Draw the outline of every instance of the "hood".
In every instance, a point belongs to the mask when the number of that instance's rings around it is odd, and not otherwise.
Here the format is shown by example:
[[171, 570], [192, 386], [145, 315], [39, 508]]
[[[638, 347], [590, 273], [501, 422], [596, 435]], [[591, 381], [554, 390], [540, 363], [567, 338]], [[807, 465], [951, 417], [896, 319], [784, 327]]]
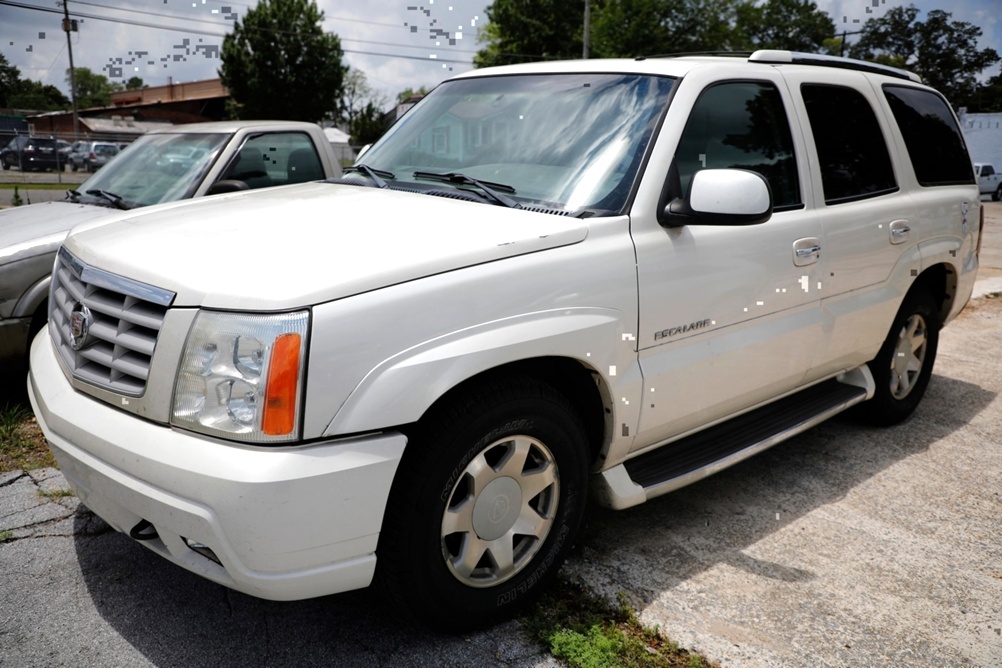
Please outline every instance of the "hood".
[[55, 251], [70, 229], [79, 224], [99, 218], [117, 219], [118, 210], [99, 206], [58, 201], [42, 203], [0, 210], [0, 264], [28, 258], [42, 253]]
[[251, 310], [279, 310], [307, 306], [435, 274], [583, 241], [588, 227], [579, 219], [434, 196], [348, 185], [312, 183], [181, 202], [132, 215], [113, 224], [79, 228], [67, 239], [66, 246], [86, 264], [177, 293], [174, 305]]

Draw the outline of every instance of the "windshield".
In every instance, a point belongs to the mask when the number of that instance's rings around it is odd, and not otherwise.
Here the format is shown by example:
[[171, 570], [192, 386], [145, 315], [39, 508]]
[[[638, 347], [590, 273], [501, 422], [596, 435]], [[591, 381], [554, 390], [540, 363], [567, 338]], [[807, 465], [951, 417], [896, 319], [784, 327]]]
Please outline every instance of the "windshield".
[[105, 165], [77, 188], [81, 202], [107, 204], [106, 198], [85, 194], [89, 191], [102, 191], [119, 196], [130, 209], [190, 197], [212, 164], [221, 147], [231, 135], [223, 133], [200, 134], [186, 133], [160, 133], [143, 135]]
[[[442, 188], [443, 179], [433, 180], [428, 174], [460, 174], [490, 185], [511, 186], [506, 192], [520, 205], [571, 211], [620, 212], [625, 206], [653, 131], [666, 107], [674, 79], [642, 75], [608, 74], [555, 75], [549, 74], [460, 79], [442, 84], [409, 112], [358, 161], [375, 170], [391, 174], [390, 187]], [[454, 186], [468, 189], [470, 183]]]

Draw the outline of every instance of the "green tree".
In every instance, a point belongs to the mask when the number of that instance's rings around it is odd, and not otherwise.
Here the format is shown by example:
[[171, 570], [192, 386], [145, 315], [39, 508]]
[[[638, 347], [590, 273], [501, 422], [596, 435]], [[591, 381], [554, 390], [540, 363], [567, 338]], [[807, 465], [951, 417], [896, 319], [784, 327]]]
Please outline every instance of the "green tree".
[[14, 94], [10, 99], [10, 107], [14, 108], [41, 111], [52, 111], [69, 109], [72, 105], [71, 100], [56, 87], [28, 80], [21, 80]]
[[978, 49], [977, 44], [982, 32], [978, 26], [965, 22], [951, 20], [952, 13], [940, 10], [932, 10], [927, 13], [925, 21], [917, 21], [919, 11], [914, 5], [893, 7], [884, 16], [865, 22], [859, 40], [851, 48], [849, 54], [853, 57], [905, 67], [919, 74], [925, 82], [941, 91], [953, 103], [972, 97], [978, 87], [977, 77], [980, 72], [1000, 62], [1000, 55], [992, 48]]
[[10, 101], [16, 94], [21, 81], [21, 74], [19, 68], [10, 64], [6, 57], [0, 52], [0, 108], [9, 108], [13, 106]]
[[835, 27], [830, 15], [820, 10], [812, 0], [769, 0], [763, 3], [743, 2], [736, 5], [736, 25], [747, 50], [766, 49], [780, 49], [813, 53], [826, 51], [826, 40], [834, 39]]
[[361, 146], [372, 143], [379, 139], [385, 131], [387, 126], [385, 121], [383, 112], [378, 105], [370, 101], [356, 115], [349, 127], [352, 145]]
[[416, 90], [410, 87], [407, 87], [397, 95], [397, 102], [402, 103], [408, 99], [417, 95], [423, 96], [430, 92], [426, 86], [422, 86]]
[[238, 20], [223, 42], [219, 75], [229, 90], [234, 104], [231, 111], [240, 118], [318, 121], [326, 116], [338, 114], [346, 68], [342, 63], [343, 53], [339, 38], [333, 34], [324, 32], [321, 26], [324, 16], [313, 0], [261, 0], [255, 7], [247, 11], [242, 21]]
[[580, 58], [582, 53], [583, 15], [583, 0], [495, 0], [486, 10], [487, 21], [480, 30], [477, 38], [484, 46], [474, 57], [474, 66], [483, 67], [546, 59]]
[[605, 57], [630, 57], [671, 53], [728, 50], [740, 45], [741, 37], [734, 26], [736, 7], [739, 0], [609, 0], [593, 14], [591, 41], [595, 55]]
[[[106, 76], [92, 71], [88, 68], [75, 68], [75, 73], [77, 93], [77, 105], [80, 110], [95, 107], [106, 107], [111, 105], [111, 94], [123, 89], [122, 84], [110, 81]], [[71, 84], [70, 72], [67, 68], [65, 80], [69, 88]]]
[[125, 90], [138, 90], [146, 87], [146, 86], [142, 78], [134, 76], [128, 79], [125, 83]]

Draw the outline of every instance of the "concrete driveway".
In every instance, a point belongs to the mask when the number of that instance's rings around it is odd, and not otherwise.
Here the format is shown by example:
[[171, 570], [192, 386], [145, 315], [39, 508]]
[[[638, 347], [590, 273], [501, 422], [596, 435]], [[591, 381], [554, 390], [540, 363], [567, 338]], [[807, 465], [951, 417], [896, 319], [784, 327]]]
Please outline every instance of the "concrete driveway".
[[[590, 509], [582, 535], [563, 574], [611, 597], [624, 590], [646, 623], [660, 626], [667, 636], [725, 666], [1002, 666], [1002, 354], [1002, 298], [981, 297], [942, 333], [935, 374], [923, 404], [911, 420], [893, 429], [874, 430], [840, 417], [701, 483], [624, 512]], [[368, 591], [295, 603], [266, 602], [235, 593], [184, 572], [107, 527], [70, 498], [50, 495], [65, 485], [56, 471], [0, 475], [0, 531], [11, 530], [15, 539], [0, 545], [0, 666], [235, 666], [258, 665], [417, 666], [554, 666], [532, 643], [516, 621], [463, 637], [435, 635], [396, 615]], [[1002, 204], [992, 204], [980, 290], [989, 293], [1002, 267]]]

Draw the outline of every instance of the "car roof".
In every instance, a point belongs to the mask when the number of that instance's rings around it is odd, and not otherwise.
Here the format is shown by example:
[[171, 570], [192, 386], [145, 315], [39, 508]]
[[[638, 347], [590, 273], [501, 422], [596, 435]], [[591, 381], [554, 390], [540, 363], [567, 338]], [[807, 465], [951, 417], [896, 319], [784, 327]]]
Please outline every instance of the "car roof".
[[626, 59], [587, 59], [567, 61], [551, 61], [495, 67], [475, 70], [457, 75], [454, 79], [472, 78], [489, 75], [539, 74], [554, 73], [580, 73], [584, 74], [607, 73], [640, 74], [680, 77], [699, 67], [724, 65], [745, 67], [751, 70], [764, 66], [808, 66], [857, 70], [910, 81], [916, 83], [922, 83], [918, 76], [906, 70], [853, 59], [780, 50], [760, 50], [752, 53], [744, 52], [729, 52], [674, 54]]
[[265, 120], [255, 121], [244, 121], [233, 120], [229, 121], [220, 121], [174, 125], [166, 128], [159, 128], [146, 134], [185, 133], [232, 133], [239, 130], [248, 129], [265, 131], [272, 129], [302, 129], [319, 126], [313, 123], [294, 121]]

